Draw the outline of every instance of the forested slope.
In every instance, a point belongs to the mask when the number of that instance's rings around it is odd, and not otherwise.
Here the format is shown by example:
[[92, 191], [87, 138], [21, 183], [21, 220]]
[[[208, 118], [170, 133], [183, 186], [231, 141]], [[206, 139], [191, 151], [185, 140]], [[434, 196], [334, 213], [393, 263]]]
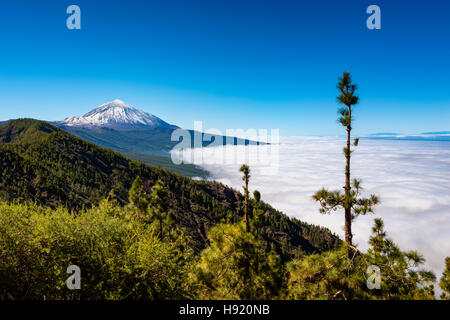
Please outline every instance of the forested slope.
[[[160, 179], [168, 187], [170, 208], [175, 212], [177, 226], [185, 228], [188, 235], [192, 237], [194, 249], [199, 250], [207, 245], [207, 232], [211, 226], [222, 221], [238, 221], [242, 211], [243, 197], [241, 193], [220, 183], [194, 180], [161, 168], [156, 168], [126, 158], [120, 154], [83, 140], [44, 122], [30, 119], [21, 119], [9, 122], [0, 128], [0, 199], [10, 201], [16, 200], [33, 202], [54, 208], [62, 205], [76, 212], [85, 207], [96, 205], [112, 191], [116, 200], [123, 205], [128, 204], [128, 192], [134, 179], [140, 176], [147, 191]], [[274, 247], [284, 257], [288, 258], [306, 253], [325, 251], [336, 246], [340, 240], [327, 229], [291, 219], [263, 202], [261, 207], [264, 211], [263, 224], [265, 244], [267, 248]]]

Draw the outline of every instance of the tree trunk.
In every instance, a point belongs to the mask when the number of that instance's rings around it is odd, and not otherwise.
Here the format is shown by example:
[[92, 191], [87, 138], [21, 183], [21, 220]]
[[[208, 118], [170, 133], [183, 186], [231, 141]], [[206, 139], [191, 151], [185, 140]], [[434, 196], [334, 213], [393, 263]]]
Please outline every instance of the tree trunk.
[[246, 226], [246, 231], [249, 232], [250, 230], [249, 224], [248, 211], [248, 202], [249, 198], [248, 185], [248, 179], [246, 179], [245, 182], [245, 191], [244, 206], [244, 210]]
[[351, 146], [350, 142], [351, 136], [351, 106], [348, 106], [349, 112], [349, 117], [350, 121], [347, 127], [347, 151], [345, 154], [346, 158], [345, 181], [345, 197], [344, 201], [345, 217], [345, 240], [347, 244], [352, 245], [352, 232], [351, 227], [352, 219], [351, 214], [350, 191], [351, 190], [350, 185], [350, 172]]

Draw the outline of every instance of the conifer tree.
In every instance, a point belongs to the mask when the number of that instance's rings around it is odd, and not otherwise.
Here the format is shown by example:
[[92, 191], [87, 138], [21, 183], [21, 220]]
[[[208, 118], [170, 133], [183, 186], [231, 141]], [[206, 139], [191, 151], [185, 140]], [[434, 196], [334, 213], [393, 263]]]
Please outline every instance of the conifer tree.
[[253, 194], [257, 205], [259, 205], [260, 201], [261, 201], [261, 194], [258, 190], [254, 190]]
[[362, 256], [366, 261], [366, 265], [373, 265], [379, 267], [381, 278], [380, 290], [372, 290], [371, 293], [378, 298], [387, 299], [408, 299], [427, 300], [434, 299], [434, 282], [436, 278], [432, 272], [425, 270], [419, 268], [424, 264], [425, 260], [422, 255], [415, 251], [402, 251], [392, 240], [387, 237], [384, 227], [384, 223], [382, 219], [376, 218], [372, 230], [372, 235], [369, 240], [370, 247], [366, 255]]
[[168, 196], [167, 188], [165, 186], [162, 180], [158, 179], [155, 185], [151, 189], [150, 200], [150, 204], [148, 208], [149, 213], [152, 218], [157, 220], [159, 224], [159, 233], [161, 238], [164, 238], [163, 226], [166, 219], [168, 219], [167, 222], [172, 223], [174, 219], [174, 216], [169, 209]]
[[143, 217], [146, 213], [147, 208], [148, 204], [148, 198], [144, 190], [144, 187], [141, 179], [138, 175], [133, 182], [131, 187], [129, 191], [129, 199], [130, 205], [138, 211], [136, 213], [139, 218], [143, 218]]
[[[332, 250], [317, 254], [308, 255], [302, 259], [298, 259], [288, 263], [288, 269], [290, 273], [289, 298], [296, 299], [381, 299], [430, 300], [434, 299], [434, 289], [433, 284], [435, 277], [433, 273], [420, 268], [426, 260], [417, 252], [413, 251], [403, 252], [391, 239], [387, 238], [383, 221], [375, 218], [375, 223], [372, 229], [372, 235], [369, 241], [370, 247], [366, 254], [357, 250], [352, 250], [352, 255], [348, 255], [348, 245], [344, 242], [342, 246], [336, 250]], [[379, 269], [379, 277], [367, 270]], [[368, 282], [377, 281], [377, 286], [369, 287]]]
[[287, 285], [287, 274], [284, 266], [279, 256], [272, 251], [268, 253], [254, 234], [245, 230], [244, 221], [234, 224], [218, 224], [209, 230], [208, 235], [210, 246], [201, 252], [199, 260], [191, 275], [192, 281], [197, 286], [200, 299], [275, 299], [283, 295]]
[[264, 212], [261, 208], [260, 210], [261, 204], [261, 194], [258, 190], [254, 190], [253, 194], [255, 203], [253, 210], [252, 229], [254, 230], [255, 234], [259, 235], [261, 231], [263, 214]]
[[440, 281], [439, 285], [442, 290], [441, 299], [446, 300], [450, 300], [450, 257], [447, 257], [445, 261], [446, 265], [446, 269], [445, 269], [441, 278]]
[[[352, 83], [351, 77], [349, 72], [345, 72], [339, 80], [337, 87], [340, 93], [337, 99], [339, 103], [345, 105], [339, 111], [340, 116], [338, 120], [346, 129], [347, 137], [346, 145], [343, 149], [346, 161], [345, 172], [345, 179], [344, 194], [340, 191], [330, 191], [324, 188], [318, 191], [312, 198], [321, 204], [320, 213], [330, 213], [340, 208], [344, 208], [345, 220], [345, 240], [351, 247], [352, 243], [352, 220], [358, 215], [373, 212], [373, 206], [379, 202], [378, 197], [372, 195], [368, 198], [361, 198], [360, 195], [362, 189], [361, 184], [361, 180], [355, 179], [351, 180], [350, 170], [351, 158], [351, 141], [352, 119], [352, 107], [357, 104], [359, 100], [359, 96], [355, 94], [357, 88], [356, 84]], [[353, 144], [356, 148], [359, 142], [359, 139], [355, 139]]]
[[248, 213], [249, 193], [248, 184], [249, 186], [250, 173], [250, 169], [248, 165], [245, 164], [241, 166], [240, 170], [243, 174], [242, 178], [245, 183], [244, 188], [244, 209], [245, 223], [247, 232], [250, 231], [249, 218]]

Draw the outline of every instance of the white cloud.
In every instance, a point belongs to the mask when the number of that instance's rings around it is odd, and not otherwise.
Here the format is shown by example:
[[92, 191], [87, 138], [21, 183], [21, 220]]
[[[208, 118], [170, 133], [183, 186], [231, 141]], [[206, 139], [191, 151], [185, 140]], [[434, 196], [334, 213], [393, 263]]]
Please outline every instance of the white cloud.
[[[366, 249], [374, 217], [383, 217], [388, 234], [404, 250], [415, 249], [424, 254], [428, 265], [439, 278], [444, 267], [444, 258], [450, 254], [450, 141], [432, 141], [378, 140], [363, 139], [352, 156], [352, 176], [361, 178], [366, 191], [380, 196], [381, 204], [377, 206], [375, 215], [362, 216], [357, 218], [353, 225], [354, 239], [361, 249]], [[344, 183], [344, 159], [342, 151], [344, 139], [335, 137], [291, 137], [282, 139], [277, 156], [272, 158], [272, 167], [255, 160], [255, 154], [263, 154], [272, 146], [227, 146], [224, 151], [203, 149], [203, 157], [209, 164], [200, 164], [212, 173], [215, 179], [235, 188], [241, 188], [242, 184], [241, 176], [238, 170], [242, 162], [232, 161], [237, 157], [249, 155], [252, 174], [250, 186], [251, 190], [258, 189], [262, 194], [263, 200], [289, 215], [310, 223], [326, 226], [343, 238], [343, 213], [338, 211], [329, 215], [318, 214], [318, 206], [311, 198], [312, 194], [322, 187], [341, 189]], [[185, 154], [188, 160], [191, 155]], [[279, 169], [274, 171], [276, 164]]]

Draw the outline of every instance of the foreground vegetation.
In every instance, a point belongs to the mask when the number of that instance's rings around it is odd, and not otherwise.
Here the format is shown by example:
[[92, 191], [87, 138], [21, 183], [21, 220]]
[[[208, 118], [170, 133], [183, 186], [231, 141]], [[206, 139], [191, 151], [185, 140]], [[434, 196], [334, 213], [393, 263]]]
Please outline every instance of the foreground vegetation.
[[[0, 202], [0, 299], [434, 299], [433, 273], [419, 269], [425, 260], [416, 252], [402, 252], [386, 235], [382, 221], [376, 218], [367, 254], [354, 250], [352, 255], [348, 255], [348, 246], [344, 243], [337, 249], [285, 261], [271, 248], [264, 247], [256, 208], [249, 216], [250, 231], [246, 230], [245, 218], [236, 223], [221, 223], [210, 229], [208, 234], [209, 246], [197, 254], [189, 245], [189, 240], [182, 229], [174, 228], [173, 214], [166, 207], [166, 190], [161, 181], [157, 183], [150, 194], [144, 193], [138, 178], [130, 192], [130, 204], [124, 207], [119, 205], [113, 196], [101, 201], [99, 205], [75, 214], [62, 207], [54, 209], [37, 205]], [[70, 290], [66, 287], [67, 269], [72, 264], [81, 268], [81, 290]], [[450, 293], [448, 283], [449, 261], [441, 282], [444, 299]], [[380, 287], [376, 288], [376, 279], [367, 269], [374, 265], [380, 268]]]

